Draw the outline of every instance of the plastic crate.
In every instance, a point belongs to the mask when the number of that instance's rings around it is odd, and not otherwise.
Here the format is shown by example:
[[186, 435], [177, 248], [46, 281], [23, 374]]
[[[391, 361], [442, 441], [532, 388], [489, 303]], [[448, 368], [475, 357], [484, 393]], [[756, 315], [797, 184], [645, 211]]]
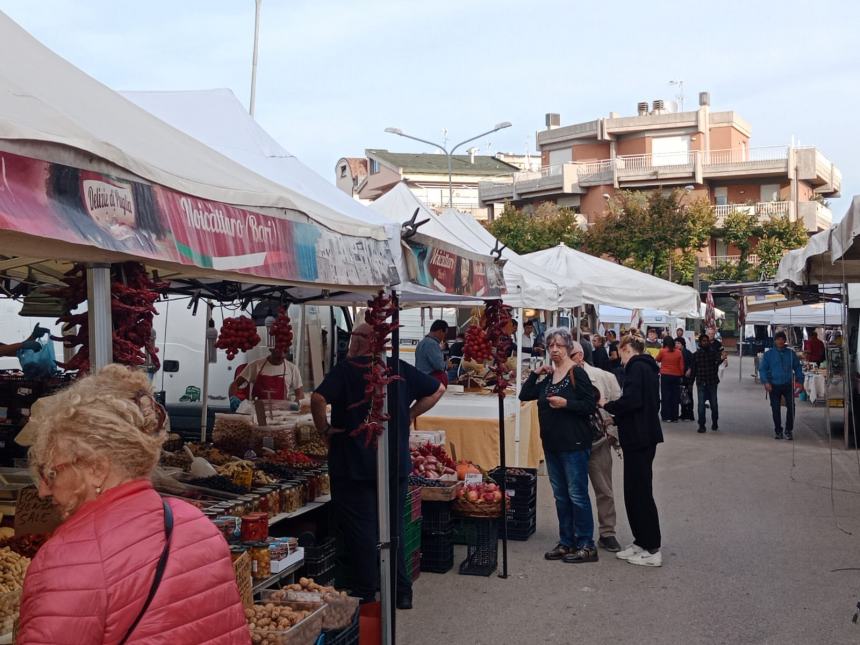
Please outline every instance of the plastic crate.
[[337, 553], [336, 546], [336, 541], [334, 537], [325, 539], [317, 545], [303, 545], [305, 554], [304, 567], [305, 577], [313, 578], [317, 583], [323, 585], [327, 584], [333, 580]]
[[433, 501], [426, 501], [422, 503], [422, 531], [427, 534], [449, 533], [453, 530], [454, 517], [452, 509], [451, 502]]
[[405, 498], [403, 509], [403, 518], [404, 522], [413, 522], [422, 518], [422, 508], [421, 497], [422, 493], [420, 487], [415, 487], [409, 490]]
[[331, 630], [323, 631], [322, 645], [359, 645], [359, 618], [360, 614], [358, 609], [357, 609], [352, 622], [349, 627], [339, 630]]
[[404, 554], [407, 560], [415, 552], [421, 549], [421, 532], [422, 520], [420, 519], [406, 525], [403, 532], [404, 548]]
[[507, 536], [509, 540], [520, 541], [525, 541], [536, 532], [536, 519], [534, 518], [521, 522], [514, 522], [508, 521], [507, 526]]
[[435, 573], [444, 573], [453, 568], [454, 560], [454, 554], [453, 531], [448, 533], [432, 534], [424, 534], [422, 538], [422, 552], [420, 564], [420, 570]]
[[[537, 469], [527, 468], [517, 468], [527, 474], [522, 475], [516, 475], [508, 472], [504, 480], [512, 502], [516, 497], [523, 497], [529, 499], [536, 494], [537, 486]], [[503, 479], [501, 468], [495, 468], [487, 474], [498, 484], [501, 484]]]
[[460, 564], [459, 573], [463, 575], [489, 576], [496, 570], [498, 559], [498, 523], [496, 519], [463, 518], [465, 521], [473, 525], [476, 538], [476, 544], [467, 546], [467, 558]]

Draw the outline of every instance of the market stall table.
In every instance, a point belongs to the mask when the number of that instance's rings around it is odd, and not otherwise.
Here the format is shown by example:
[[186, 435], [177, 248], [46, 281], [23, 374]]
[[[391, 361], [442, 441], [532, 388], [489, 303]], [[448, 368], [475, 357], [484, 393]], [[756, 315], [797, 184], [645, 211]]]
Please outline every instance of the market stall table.
[[[450, 393], [445, 395], [429, 414], [419, 417], [416, 422], [416, 430], [443, 430], [446, 434], [446, 449], [458, 459], [468, 460], [487, 469], [499, 466], [499, 430], [497, 417], [498, 401], [496, 395], [476, 393], [454, 394]], [[536, 402], [521, 403], [521, 436], [518, 465], [536, 468], [543, 459], [543, 453], [540, 437]], [[514, 426], [517, 401], [510, 396], [505, 400], [506, 448], [509, 455], [516, 455]]]

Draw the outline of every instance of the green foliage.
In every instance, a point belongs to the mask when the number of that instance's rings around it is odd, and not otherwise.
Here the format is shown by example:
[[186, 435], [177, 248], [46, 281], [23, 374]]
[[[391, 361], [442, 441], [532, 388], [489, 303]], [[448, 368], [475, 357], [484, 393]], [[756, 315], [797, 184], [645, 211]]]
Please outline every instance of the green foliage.
[[609, 203], [607, 215], [596, 223], [589, 232], [586, 243], [589, 251], [596, 255], [608, 255], [625, 265], [660, 277], [668, 277], [670, 261], [672, 266], [671, 277], [675, 282], [692, 282], [695, 263], [695, 254], [709, 239], [716, 221], [713, 206], [705, 199], [686, 200], [682, 191], [675, 190], [665, 194], [661, 191], [619, 191]]
[[577, 223], [575, 211], [549, 202], [543, 202], [530, 214], [514, 207], [508, 203], [499, 217], [487, 225], [489, 232], [516, 253], [525, 254], [553, 247], [562, 242], [571, 247], [575, 248], [581, 245], [584, 235]]
[[802, 222], [798, 221], [790, 221], [787, 216], [772, 218], [762, 226], [761, 237], [755, 251], [759, 257], [759, 272], [766, 277], [774, 277], [780, 261], [784, 253], [789, 250], [802, 247], [807, 243], [808, 237]]

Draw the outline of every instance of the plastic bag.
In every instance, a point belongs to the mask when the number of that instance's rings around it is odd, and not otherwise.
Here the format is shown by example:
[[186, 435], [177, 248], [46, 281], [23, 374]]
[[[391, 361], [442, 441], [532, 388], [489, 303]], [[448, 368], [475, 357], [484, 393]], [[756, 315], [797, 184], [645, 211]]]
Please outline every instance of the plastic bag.
[[46, 340], [39, 339], [37, 342], [42, 346], [41, 351], [35, 351], [31, 349], [19, 349], [16, 354], [25, 377], [29, 379], [44, 379], [49, 378], [55, 374], [57, 370], [53, 343], [50, 339]]

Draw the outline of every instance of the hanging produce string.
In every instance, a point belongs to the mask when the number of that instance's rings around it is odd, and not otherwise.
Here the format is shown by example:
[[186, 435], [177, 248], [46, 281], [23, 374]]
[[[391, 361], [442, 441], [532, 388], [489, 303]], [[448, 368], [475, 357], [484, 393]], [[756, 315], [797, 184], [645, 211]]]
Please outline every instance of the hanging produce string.
[[363, 436], [366, 447], [376, 447], [378, 439], [384, 430], [384, 423], [390, 418], [385, 409], [385, 396], [388, 385], [400, 378], [393, 374], [385, 359], [385, 354], [389, 335], [400, 325], [389, 321], [397, 309], [396, 302], [381, 291], [368, 302], [368, 307], [365, 311], [365, 320], [372, 328], [370, 364], [351, 361], [352, 364], [365, 372], [363, 377], [366, 382], [364, 399], [350, 406], [349, 410], [370, 404], [366, 419], [349, 435], [355, 437]]
[[493, 362], [491, 370], [495, 378], [494, 392], [498, 398], [498, 409], [500, 465], [500, 479], [502, 506], [501, 510], [502, 570], [498, 576], [502, 578], [508, 578], [508, 571], [507, 489], [507, 474], [504, 399], [513, 374], [508, 366], [508, 359], [512, 354], [516, 362], [520, 359], [513, 351], [513, 342], [511, 338], [512, 324], [512, 308], [504, 305], [501, 300], [486, 301], [482, 327], [493, 350]]

